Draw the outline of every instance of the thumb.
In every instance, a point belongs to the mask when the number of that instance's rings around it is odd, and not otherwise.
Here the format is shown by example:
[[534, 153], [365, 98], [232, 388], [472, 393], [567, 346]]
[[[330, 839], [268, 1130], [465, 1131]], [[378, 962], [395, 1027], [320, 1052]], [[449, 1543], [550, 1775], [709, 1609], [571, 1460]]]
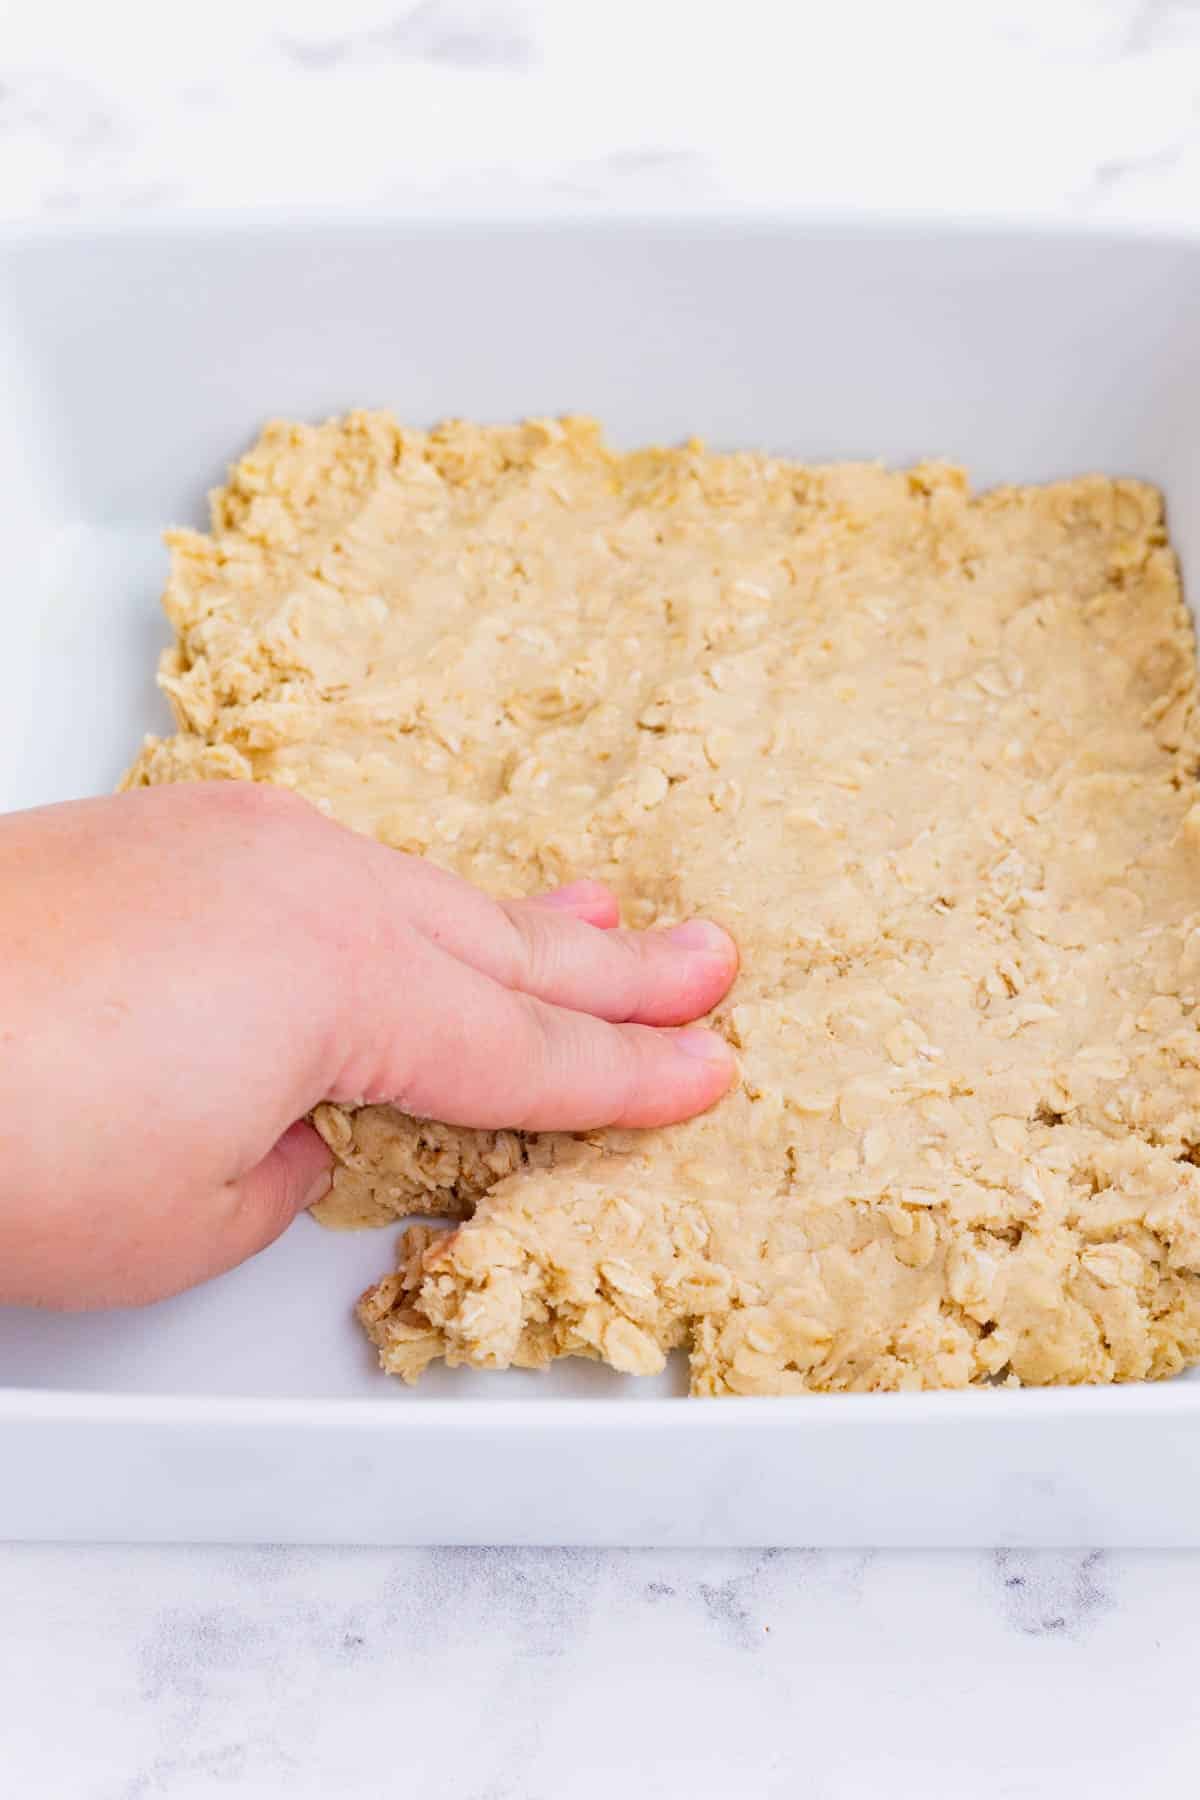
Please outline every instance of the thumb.
[[332, 1155], [315, 1130], [303, 1121], [290, 1126], [256, 1166], [222, 1189], [223, 1217], [216, 1230], [207, 1229], [203, 1237], [210, 1265], [192, 1278], [198, 1281], [231, 1269], [274, 1242], [299, 1213], [325, 1196], [330, 1186]]

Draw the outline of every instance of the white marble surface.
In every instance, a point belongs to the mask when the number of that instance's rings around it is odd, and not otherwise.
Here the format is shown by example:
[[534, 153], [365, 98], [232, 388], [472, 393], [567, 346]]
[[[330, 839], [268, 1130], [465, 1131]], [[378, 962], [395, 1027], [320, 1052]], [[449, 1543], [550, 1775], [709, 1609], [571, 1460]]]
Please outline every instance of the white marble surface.
[[425, 1800], [793, 1800], [958, 1799], [1167, 1800], [1195, 1793], [1200, 1594], [1193, 1561], [1175, 1555], [779, 1553], [516, 1551], [89, 1550], [0, 1550], [0, 1758], [6, 1794], [61, 1800], [201, 1800], [218, 1793], [272, 1800], [368, 1800], [411, 1793]]
[[[1200, 1734], [1194, 1672], [1200, 1661], [1200, 1561], [1188, 1554], [734, 1552], [144, 1550], [0, 1546], [0, 1789], [59, 1800], [187, 1800], [215, 1794], [330, 1800], [414, 1790], [430, 1800], [811, 1794], [813, 1800], [1193, 1793]], [[805, 204], [1062, 212], [1194, 223], [1200, 203], [1200, 3], [1182, 0], [550, 0], [488, 4], [471, 0], [144, 0], [9, 0], [0, 6], [0, 218], [90, 218], [99, 212], [272, 205], [443, 210], [707, 209]]]
[[1200, 187], [1200, 11], [1193, 0], [769, 0], [202, 0], [107, 0], [0, 0], [0, 213], [84, 215], [93, 209], [283, 204], [481, 210], [836, 205], [1061, 210], [1189, 219]]

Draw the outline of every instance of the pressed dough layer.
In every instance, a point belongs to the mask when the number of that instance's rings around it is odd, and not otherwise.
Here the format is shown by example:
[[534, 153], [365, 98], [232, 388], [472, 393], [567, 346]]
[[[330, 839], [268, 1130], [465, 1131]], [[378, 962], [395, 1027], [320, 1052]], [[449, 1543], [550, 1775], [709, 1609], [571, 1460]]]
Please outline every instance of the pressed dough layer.
[[174, 532], [166, 608], [179, 638], [161, 668], [180, 731], [145, 745], [129, 784], [220, 776], [293, 786], [345, 823], [511, 896], [587, 874], [611, 882], [638, 927], [702, 912], [727, 925], [741, 945], [742, 974], [714, 1020], [740, 1051], [740, 1087], [706, 1117], [666, 1131], [531, 1138], [430, 1126], [383, 1107], [318, 1109], [315, 1121], [340, 1160], [325, 1223], [372, 1224], [415, 1211], [473, 1217], [406, 1231], [398, 1268], [364, 1296], [359, 1312], [386, 1369], [412, 1379], [434, 1358], [497, 1367], [583, 1353], [640, 1374], [687, 1345], [694, 1391], [707, 1394], [1117, 1380], [1169, 1374], [1200, 1355], [1200, 836], [1194, 647], [1156, 492], [1138, 482], [1095, 478], [973, 495], [955, 467], [800, 466], [772, 457], [687, 448], [616, 455], [590, 421], [412, 431], [376, 412], [313, 427], [273, 423], [213, 500], [211, 533]]

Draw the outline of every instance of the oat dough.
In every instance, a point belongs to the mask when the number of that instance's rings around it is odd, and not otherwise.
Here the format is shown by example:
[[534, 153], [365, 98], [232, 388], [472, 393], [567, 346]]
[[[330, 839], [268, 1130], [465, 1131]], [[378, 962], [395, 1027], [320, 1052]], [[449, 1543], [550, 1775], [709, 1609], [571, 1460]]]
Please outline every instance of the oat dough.
[[287, 784], [348, 824], [511, 896], [587, 873], [613, 882], [636, 926], [710, 913], [737, 936], [744, 969], [716, 1021], [741, 1052], [741, 1088], [705, 1118], [663, 1132], [530, 1139], [421, 1125], [384, 1107], [316, 1114], [340, 1161], [327, 1224], [375, 1223], [416, 1210], [473, 1217], [407, 1231], [398, 1268], [362, 1299], [361, 1316], [387, 1370], [412, 1379], [434, 1358], [497, 1367], [583, 1353], [640, 1374], [685, 1344], [697, 1394], [1096, 1381], [1167, 1375], [1200, 1356], [1200, 821], [1193, 642], [1155, 491], [1099, 477], [972, 496], [957, 468], [802, 467], [760, 455], [715, 455], [698, 446], [615, 455], [589, 421], [411, 431], [376, 413], [312, 427], [274, 423], [214, 498], [211, 535], [176, 531], [166, 607], [179, 637], [161, 672], [180, 730], [143, 748], [131, 784], [220, 776]]

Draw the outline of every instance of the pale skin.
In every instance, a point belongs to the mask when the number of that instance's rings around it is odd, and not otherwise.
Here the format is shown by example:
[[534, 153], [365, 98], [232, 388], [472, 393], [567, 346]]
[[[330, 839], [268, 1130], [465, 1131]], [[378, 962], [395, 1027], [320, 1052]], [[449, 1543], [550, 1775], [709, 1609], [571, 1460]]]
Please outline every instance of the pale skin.
[[0, 1027], [0, 1302], [75, 1308], [144, 1304], [224, 1272], [264, 1248], [329, 1188], [331, 1155], [304, 1117], [318, 1101], [389, 1101], [416, 1115], [467, 1126], [566, 1129], [667, 1125], [715, 1104], [735, 1077], [731, 1051], [717, 1034], [693, 1024], [725, 995], [737, 967], [732, 940], [705, 920], [642, 934], [620, 929], [612, 892], [588, 879], [535, 898], [498, 902], [443, 871], [342, 829], [300, 798], [262, 785], [207, 783], [154, 789], [0, 817], [0, 912], [5, 959]]

